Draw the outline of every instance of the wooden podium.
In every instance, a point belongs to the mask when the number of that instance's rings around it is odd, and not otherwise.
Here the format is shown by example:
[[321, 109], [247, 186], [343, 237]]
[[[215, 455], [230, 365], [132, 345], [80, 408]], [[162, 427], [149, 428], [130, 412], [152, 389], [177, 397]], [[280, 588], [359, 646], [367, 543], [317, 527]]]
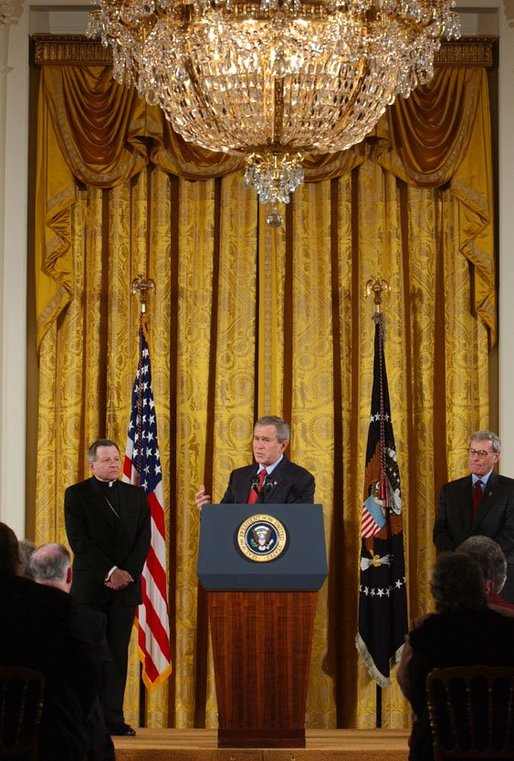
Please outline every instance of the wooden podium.
[[[218, 708], [218, 747], [305, 747], [305, 716], [317, 591], [326, 577], [326, 556], [321, 505], [262, 505], [209, 505], [202, 509], [198, 574], [203, 587], [208, 590], [208, 603]], [[260, 536], [270, 527], [280, 527], [271, 542], [270, 561], [259, 556], [261, 549], [255, 528], [265, 527]], [[253, 550], [247, 550], [247, 537], [258, 555], [253, 560]]]

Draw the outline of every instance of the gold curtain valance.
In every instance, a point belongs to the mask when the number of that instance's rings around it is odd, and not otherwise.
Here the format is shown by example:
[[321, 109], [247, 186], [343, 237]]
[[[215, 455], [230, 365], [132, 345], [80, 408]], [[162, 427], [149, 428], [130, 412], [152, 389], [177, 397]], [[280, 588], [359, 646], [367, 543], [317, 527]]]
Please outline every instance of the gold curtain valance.
[[[36, 40], [35, 62], [42, 65], [40, 88], [39, 118], [46, 126], [44, 161], [52, 165], [51, 186], [38, 189], [47, 197], [46, 220], [37, 219], [43, 233], [38, 239], [46, 241], [45, 248], [37, 252], [38, 264], [48, 278], [37, 294], [38, 341], [66, 303], [73, 289], [70, 277], [69, 215], [74, 196], [76, 180], [90, 187], [113, 188], [136, 176], [150, 163], [173, 175], [192, 180], [203, 180], [226, 176], [242, 168], [241, 158], [209, 152], [185, 142], [175, 134], [159, 109], [148, 105], [138, 97], [135, 89], [122, 87], [113, 81], [109, 64], [93, 65], [91, 51], [97, 43], [72, 42], [55, 44], [48, 40]], [[306, 158], [306, 182], [320, 181], [345, 175], [361, 164], [370, 150], [376, 151], [379, 164], [406, 182], [417, 187], [441, 187], [447, 185], [462, 203], [460, 251], [475, 265], [475, 309], [490, 330], [493, 343], [496, 330], [496, 317], [494, 271], [490, 200], [492, 184], [491, 171], [480, 145], [490, 131], [486, 66], [493, 65], [493, 40], [458, 46], [458, 65], [440, 67], [430, 84], [418, 88], [407, 101], [399, 98], [383, 116], [373, 134], [365, 141], [344, 152]], [[73, 58], [85, 59], [81, 65], [62, 63]]]
[[[242, 158], [208, 151], [185, 141], [173, 131], [158, 107], [149, 106], [137, 96], [136, 90], [115, 84], [112, 79], [109, 52], [99, 44], [82, 38], [53, 38], [41, 36], [34, 38], [34, 62], [42, 67], [42, 87], [46, 91], [53, 119], [58, 119], [62, 130], [61, 149], [69, 167], [77, 179], [96, 186], [113, 187], [140, 171], [143, 157], [175, 175], [193, 180], [224, 176], [243, 167]], [[477, 101], [477, 71], [495, 66], [495, 40], [491, 38], [470, 38], [459, 42], [445, 44], [437, 57], [447, 65], [437, 68], [435, 78], [426, 86], [417, 88], [407, 100], [399, 98], [383, 116], [370, 139], [377, 137], [388, 141], [384, 153], [394, 147], [398, 154], [393, 161], [384, 161], [384, 165], [412, 184], [436, 186], [445, 184], [451, 175], [451, 169], [466, 145]], [[361, 143], [346, 151], [325, 155], [312, 155], [305, 161], [306, 181], [319, 181], [344, 175], [362, 162], [365, 148]], [[144, 144], [151, 139], [147, 152]]]

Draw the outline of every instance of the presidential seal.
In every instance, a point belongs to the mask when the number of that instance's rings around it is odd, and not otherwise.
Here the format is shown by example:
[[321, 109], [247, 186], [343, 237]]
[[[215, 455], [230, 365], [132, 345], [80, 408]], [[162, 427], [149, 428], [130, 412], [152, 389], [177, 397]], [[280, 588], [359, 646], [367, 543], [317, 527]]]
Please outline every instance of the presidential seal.
[[250, 560], [258, 562], [268, 562], [280, 556], [285, 549], [287, 538], [287, 534], [285, 528], [281, 522], [273, 516], [264, 514], [250, 516], [239, 527], [237, 534], [238, 545], [243, 555]]

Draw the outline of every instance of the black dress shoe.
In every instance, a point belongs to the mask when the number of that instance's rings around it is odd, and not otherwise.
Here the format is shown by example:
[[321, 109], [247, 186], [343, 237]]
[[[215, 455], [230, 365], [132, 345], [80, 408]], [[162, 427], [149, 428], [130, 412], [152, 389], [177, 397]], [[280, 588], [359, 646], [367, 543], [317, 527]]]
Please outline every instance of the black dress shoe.
[[135, 736], [136, 732], [131, 726], [125, 723], [121, 723], [123, 724], [119, 724], [112, 726], [108, 726], [108, 731], [110, 735], [119, 736]]

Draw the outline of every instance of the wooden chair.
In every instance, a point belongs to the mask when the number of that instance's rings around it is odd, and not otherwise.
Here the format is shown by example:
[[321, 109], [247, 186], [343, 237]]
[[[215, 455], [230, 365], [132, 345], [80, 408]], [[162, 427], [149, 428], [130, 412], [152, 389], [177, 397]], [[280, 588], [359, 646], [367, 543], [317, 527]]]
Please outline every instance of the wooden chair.
[[474, 759], [489, 761], [497, 759], [514, 759], [514, 668], [477, 665], [478, 666], [435, 669], [427, 677], [427, 698], [435, 761]]
[[15, 759], [26, 761], [37, 761], [38, 753], [38, 730], [42, 712], [44, 691], [44, 676], [40, 671], [14, 666], [0, 666], [0, 761]]

